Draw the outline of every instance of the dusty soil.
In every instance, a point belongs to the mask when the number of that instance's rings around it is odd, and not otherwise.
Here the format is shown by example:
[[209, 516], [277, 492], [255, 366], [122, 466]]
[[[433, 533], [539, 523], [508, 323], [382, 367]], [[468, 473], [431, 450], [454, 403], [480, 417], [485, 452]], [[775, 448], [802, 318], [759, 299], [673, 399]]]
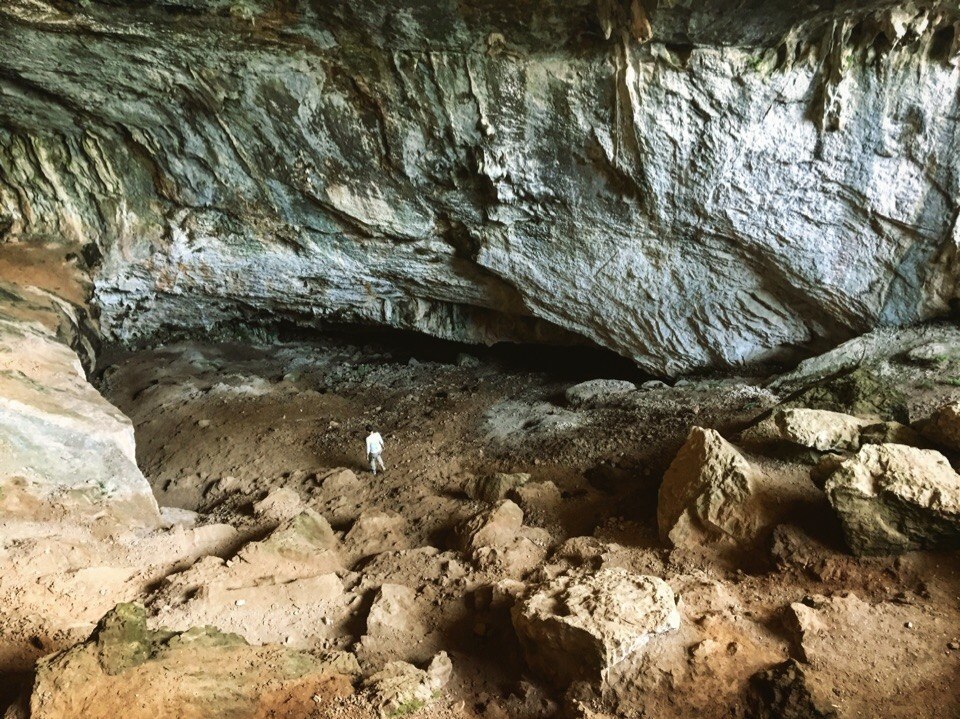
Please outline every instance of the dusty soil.
[[[105, 353], [99, 389], [136, 424], [138, 460], [162, 505], [200, 513], [151, 536], [118, 535], [107, 544], [69, 526], [45, 537], [23, 535], [0, 548], [0, 602], [17, 608], [0, 621], [0, 672], [26, 686], [35, 659], [86, 638], [101, 615], [119, 601], [144, 601], [153, 623], [181, 630], [211, 622], [256, 644], [282, 644], [309, 652], [352, 650], [366, 674], [394, 658], [422, 664], [442, 648], [453, 659], [454, 677], [424, 717], [546, 717], [563, 710], [578, 716], [707, 717], [745, 716], [749, 677], [790, 657], [807, 658], [818, 690], [843, 717], [947, 717], [960, 715], [960, 651], [950, 648], [960, 632], [960, 556], [922, 552], [886, 559], [855, 559], [845, 552], [826, 500], [778, 530], [774, 543], [746, 567], [721, 565], [696, 554], [667, 550], [656, 535], [656, 494], [664, 471], [692, 425], [716, 428], [731, 437], [778, 401], [756, 378], [711, 378], [643, 391], [582, 408], [564, 401], [566, 387], [611, 368], [568, 367], [518, 354], [458, 355], [458, 348], [390, 343], [359, 345], [344, 337], [317, 342], [257, 346], [180, 344], [132, 354]], [[559, 692], [527, 672], [505, 608], [492, 587], [503, 580], [551, 574], [574, 565], [618, 567], [663, 577], [680, 597], [681, 628], [615, 668], [603, 692], [583, 685]], [[460, 549], [454, 528], [487, 505], [464, 494], [469, 479], [496, 472], [529, 472], [532, 490], [518, 497], [527, 524], [550, 533], [545, 557], [533, 571], [473, 563]], [[248, 549], [301, 509], [311, 508], [331, 522], [341, 564], [322, 585], [298, 577], [251, 580], [256, 553]], [[405, 585], [416, 594], [407, 616], [388, 631], [372, 631], [367, 616], [382, 584]], [[313, 717], [373, 716], [374, 708], [362, 694], [314, 702]], [[366, 469], [362, 442], [369, 423], [384, 434], [387, 471], [374, 477]], [[816, 604], [821, 627], [814, 638], [797, 636], [791, 604]], [[769, 467], [795, 468], [795, 458], [766, 457]], [[923, 403], [953, 390], [927, 387]]]

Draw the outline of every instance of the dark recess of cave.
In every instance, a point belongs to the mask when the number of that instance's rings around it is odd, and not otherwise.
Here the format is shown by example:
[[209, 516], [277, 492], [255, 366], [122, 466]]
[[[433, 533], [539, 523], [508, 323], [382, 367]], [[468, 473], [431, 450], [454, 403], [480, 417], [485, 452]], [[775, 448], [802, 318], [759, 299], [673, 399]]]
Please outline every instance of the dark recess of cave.
[[609, 350], [596, 346], [570, 346], [564, 347], [503, 342], [487, 347], [439, 339], [413, 331], [362, 326], [342, 326], [323, 331], [311, 330], [291, 323], [283, 322], [278, 326], [277, 339], [281, 342], [297, 342], [320, 343], [330, 339], [351, 344], [370, 346], [378, 351], [387, 352], [403, 362], [412, 359], [454, 364], [460, 354], [469, 354], [509, 371], [529, 371], [550, 374], [559, 381], [576, 382], [600, 378], [629, 380], [638, 384], [653, 378], [643, 372], [632, 361]]

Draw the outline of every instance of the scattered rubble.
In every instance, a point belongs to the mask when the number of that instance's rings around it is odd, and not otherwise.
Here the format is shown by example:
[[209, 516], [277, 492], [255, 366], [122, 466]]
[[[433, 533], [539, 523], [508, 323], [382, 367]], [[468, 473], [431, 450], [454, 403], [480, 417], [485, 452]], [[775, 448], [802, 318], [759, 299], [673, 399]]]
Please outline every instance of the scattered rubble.
[[364, 682], [364, 686], [369, 689], [383, 717], [395, 717], [411, 714], [426, 706], [438, 698], [439, 693], [449, 681], [452, 673], [452, 664], [446, 652], [441, 652], [433, 658], [426, 670], [422, 670], [411, 664], [399, 661], [389, 663], [381, 670], [370, 677]]
[[795, 660], [790, 659], [752, 677], [746, 715], [747, 719], [835, 719], [838, 713], [822, 698], [816, 698], [811, 690], [806, 668]]
[[[420, 709], [420, 716], [456, 719], [545, 719], [560, 712], [581, 716], [649, 715], [669, 719], [791, 715], [791, 711], [853, 719], [878, 701], [893, 718], [933, 717], [953, 709], [949, 689], [958, 615], [953, 555], [916, 552], [896, 558], [856, 559], [843, 546], [839, 520], [821, 486], [867, 447], [912, 440], [903, 424], [800, 407], [771, 407], [777, 399], [740, 380], [686, 379], [671, 388], [617, 395], [567, 410], [553, 404], [568, 386], [525, 374], [511, 380], [478, 366], [379, 359], [367, 366], [361, 354], [332, 355], [331, 370], [311, 366], [302, 349], [276, 351], [234, 369], [224, 350], [163, 349], [147, 372], [140, 359], [108, 376], [122, 397], [130, 386], [126, 408], [135, 414], [144, 466], [159, 495], [178, 507], [162, 510], [163, 526], [121, 549], [74, 530], [63, 539], [11, 533], [0, 547], [0, 597], [16, 610], [0, 629], [0, 661], [25, 673], [38, 658], [82, 643], [99, 617], [122, 598], [144, 600], [150, 628], [188, 636], [205, 624], [244, 638], [243, 650], [261, 658], [309, 655], [325, 678], [287, 694], [270, 678], [260, 682], [265, 717], [340, 716], [359, 719]], [[392, 431], [388, 472], [374, 479], [363, 471], [362, 430], [370, 410]], [[508, 438], [487, 437], [489, 409], [506, 403], [543, 409], [528, 427], [515, 427]], [[652, 520], [662, 477], [678, 498], [675, 520], [663, 542]], [[768, 413], [774, 433], [767, 443], [724, 440]], [[424, 668], [443, 651], [456, 659], [445, 694]], [[112, 676], [117, 688], [155, 671], [133, 668]], [[216, 389], [224, 371], [256, 393]], [[27, 683], [0, 692], [0, 705], [31, 692]], [[931, 688], [893, 673], [909, 663]], [[931, 400], [911, 416], [926, 416], [944, 402]], [[936, 371], [910, 362], [904, 372]], [[169, 667], [187, 673], [186, 656]], [[575, 427], [552, 422], [572, 415]], [[115, 695], [134, 702], [125, 685]], [[834, 432], [833, 421], [857, 433]]]

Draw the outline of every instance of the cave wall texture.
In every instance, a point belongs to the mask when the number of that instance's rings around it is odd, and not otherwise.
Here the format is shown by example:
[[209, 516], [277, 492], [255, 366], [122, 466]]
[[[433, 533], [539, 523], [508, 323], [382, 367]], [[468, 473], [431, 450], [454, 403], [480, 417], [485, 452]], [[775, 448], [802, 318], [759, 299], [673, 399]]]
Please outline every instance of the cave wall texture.
[[7, 0], [0, 9], [0, 242], [63, 238], [87, 245], [98, 258], [95, 300], [106, 337], [137, 344], [187, 331], [214, 335], [252, 316], [313, 326], [360, 321], [468, 341], [593, 342], [623, 354], [654, 374], [671, 374], [787, 357], [845, 339], [879, 324], [909, 323], [946, 313], [957, 294], [960, 180], [960, 9], [957, 2], [662, 0], [641, 5], [639, 0], [139, 0]]

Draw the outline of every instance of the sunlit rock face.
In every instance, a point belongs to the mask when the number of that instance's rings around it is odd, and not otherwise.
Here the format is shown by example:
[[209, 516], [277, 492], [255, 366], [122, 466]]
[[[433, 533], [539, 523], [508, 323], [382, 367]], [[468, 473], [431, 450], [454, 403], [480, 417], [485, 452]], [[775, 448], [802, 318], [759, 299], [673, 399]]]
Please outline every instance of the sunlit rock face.
[[129, 419], [102, 397], [86, 379], [77, 353], [58, 339], [59, 329], [73, 309], [69, 304], [41, 290], [0, 282], [0, 526], [9, 532], [14, 524], [61, 519], [100, 526], [105, 532], [121, 527], [155, 528], [161, 520], [152, 490], [136, 464], [133, 427]]
[[956, 3], [840, 2], [827, 12], [808, 2], [660, 2], [657, 10], [634, 1], [548, 2], [173, 0], [138, 3], [9, 1], [0, 10], [0, 228], [9, 237], [64, 236], [95, 245], [101, 256], [95, 297], [106, 336], [131, 343], [187, 332], [236, 332], [241, 317], [319, 327], [334, 323], [373, 323], [467, 341], [593, 342], [619, 352], [654, 373], [668, 374], [789, 357], [880, 325], [907, 323], [945, 313], [956, 293], [957, 199], [960, 195], [960, 78]]

